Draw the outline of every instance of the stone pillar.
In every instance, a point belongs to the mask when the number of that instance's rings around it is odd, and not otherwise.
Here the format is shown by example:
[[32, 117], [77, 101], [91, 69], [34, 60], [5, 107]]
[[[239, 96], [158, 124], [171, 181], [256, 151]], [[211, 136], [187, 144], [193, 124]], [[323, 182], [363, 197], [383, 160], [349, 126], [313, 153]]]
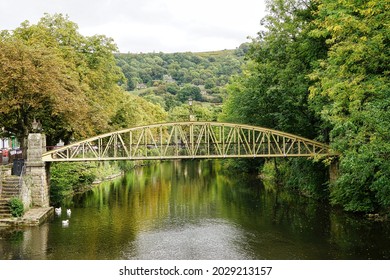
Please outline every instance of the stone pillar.
[[45, 162], [42, 161], [42, 155], [46, 150], [46, 138], [44, 134], [36, 133], [31, 133], [28, 137], [27, 154], [26, 171], [26, 175], [31, 178], [31, 184], [30, 188], [31, 192], [31, 203], [33, 207], [49, 207], [49, 192], [48, 175], [47, 177]]

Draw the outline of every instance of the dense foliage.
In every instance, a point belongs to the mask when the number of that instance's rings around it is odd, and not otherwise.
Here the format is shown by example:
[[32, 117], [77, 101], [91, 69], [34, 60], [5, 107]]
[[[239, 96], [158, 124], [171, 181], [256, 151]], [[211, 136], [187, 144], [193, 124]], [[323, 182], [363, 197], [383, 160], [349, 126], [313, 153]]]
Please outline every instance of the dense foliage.
[[117, 62], [127, 79], [127, 83], [122, 85], [124, 89], [135, 95], [142, 97], [152, 103], [160, 106], [168, 112], [170, 120], [189, 120], [189, 115], [188, 100], [192, 99], [196, 105], [196, 110], [194, 107], [194, 115], [197, 120], [217, 120], [217, 114], [220, 110], [220, 105], [226, 95], [225, 86], [231, 77], [241, 71], [240, 67], [243, 63], [244, 59], [244, 55], [248, 49], [248, 44], [245, 43], [235, 50], [230, 50], [196, 53], [177, 53], [167, 54], [163, 53], [131, 54], [116, 54]]
[[[13, 31], [1, 31], [0, 37], [0, 127], [4, 128], [3, 134], [15, 135], [23, 145], [28, 133], [32, 131], [31, 124], [34, 119], [40, 120], [48, 140], [48, 145], [55, 145], [60, 138], [68, 143], [71, 139], [83, 138], [122, 127], [129, 127], [129, 123], [121, 123], [118, 117], [123, 109], [123, 105], [130, 103], [142, 106], [143, 109], [138, 119], [147, 116], [148, 120], [161, 121], [165, 117], [163, 109], [136, 98], [131, 97], [119, 86], [126, 80], [121, 70], [116, 64], [114, 53], [118, 50], [112, 39], [101, 35], [96, 35], [89, 37], [82, 36], [78, 31], [77, 25], [61, 14], [51, 15], [46, 15], [36, 24], [31, 24], [26, 21]], [[129, 120], [122, 117], [123, 122]]]
[[[113, 54], [118, 50], [112, 39], [101, 35], [86, 37], [79, 34], [77, 25], [61, 14], [51, 15], [46, 14], [36, 25], [26, 21], [13, 31], [0, 31], [0, 128], [0, 137], [15, 135], [24, 149], [27, 136], [32, 130], [33, 119], [39, 120], [46, 135], [48, 146], [53, 146], [61, 139], [66, 143], [98, 134], [148, 123], [163, 122], [168, 116], [162, 107], [153, 104], [139, 97], [126, 93], [121, 86], [126, 80]], [[112, 170], [113, 166], [105, 166], [103, 169], [92, 163], [74, 163], [70, 164], [53, 164], [51, 168], [51, 201], [56, 204], [63, 198], [86, 186], [90, 185], [95, 178], [105, 175], [105, 171]]]
[[11, 215], [14, 217], [22, 217], [24, 213], [24, 206], [22, 201], [21, 200], [21, 199], [15, 197], [10, 199], [9, 204]]
[[91, 185], [96, 178], [95, 163], [72, 163], [58, 163], [52, 164], [50, 170], [51, 174], [50, 185], [51, 190], [50, 191], [51, 196], [50, 199], [52, 204], [56, 204], [66, 197], [74, 194], [78, 190]]
[[312, 37], [325, 39], [329, 50], [326, 58], [321, 60], [319, 65], [310, 76], [316, 82], [311, 88], [311, 97], [317, 106], [316, 110], [326, 122], [330, 123], [331, 129], [330, 133], [332, 146], [343, 153], [340, 159], [340, 177], [331, 190], [332, 202], [343, 205], [345, 209], [355, 211], [390, 210], [390, 83], [389, 79], [390, 69], [390, 2], [386, 0], [368, 1], [337, 1], [321, 0], [314, 24], [316, 28], [312, 33]]
[[[263, 19], [262, 23], [265, 28], [253, 42], [248, 54], [248, 61], [244, 68], [242, 75], [236, 77], [229, 85], [227, 89], [229, 94], [228, 100], [224, 105], [222, 120], [251, 124], [275, 129], [314, 139], [326, 140], [326, 134], [321, 133], [321, 121], [309, 104], [309, 88], [312, 84], [308, 76], [316, 65], [316, 60], [326, 55], [326, 46], [324, 40], [310, 37], [309, 32], [315, 27], [310, 23], [313, 19], [312, 11], [316, 9], [315, 5], [309, 6], [293, 1], [273, 1], [268, 3], [269, 15]], [[275, 166], [279, 171], [279, 180], [283, 185], [313, 197], [324, 198], [324, 185], [316, 176], [307, 176], [307, 174], [321, 174], [323, 178], [326, 171], [323, 165], [315, 164], [304, 159], [275, 160]]]
[[162, 53], [130, 54], [120, 54], [116, 55], [118, 63], [127, 79], [126, 89], [130, 91], [136, 89], [139, 84], [144, 84], [148, 86], [153, 86], [154, 82], [163, 80], [181, 85], [188, 84], [203, 85], [210, 90], [218, 86], [222, 86], [226, 84], [231, 76], [239, 72], [243, 59], [243, 55], [246, 51], [247, 45], [244, 44], [236, 50], [230, 50], [199, 53], [174, 53], [170, 54]]
[[[263, 19], [264, 30], [253, 41], [243, 73], [228, 85], [228, 99], [224, 107], [222, 119], [270, 127], [330, 143], [333, 149], [341, 153], [339, 158], [340, 172], [338, 180], [326, 191], [321, 183], [317, 188], [301, 189], [308, 185], [295, 179], [300, 178], [313, 179], [303, 174], [325, 172], [320, 166], [299, 160], [289, 160], [279, 164], [283, 167], [285, 180], [296, 183], [296, 187], [300, 192], [320, 197], [329, 192], [332, 203], [350, 211], [389, 211], [390, 203], [390, 138], [389, 46], [390, 39], [389, 14], [390, 3], [385, 0], [374, 1], [286, 0], [273, 0], [268, 2], [269, 15]], [[288, 170], [288, 164], [294, 172]]]

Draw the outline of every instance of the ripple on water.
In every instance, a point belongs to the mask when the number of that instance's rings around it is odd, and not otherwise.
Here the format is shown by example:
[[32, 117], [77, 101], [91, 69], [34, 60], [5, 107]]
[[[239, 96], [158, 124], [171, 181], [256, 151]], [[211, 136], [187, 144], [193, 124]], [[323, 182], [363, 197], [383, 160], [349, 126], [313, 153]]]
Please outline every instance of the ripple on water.
[[242, 231], [237, 226], [221, 220], [213, 219], [208, 220], [203, 220], [198, 223], [187, 224], [176, 227], [171, 227], [170, 229], [160, 228], [152, 231], [144, 232], [131, 242], [123, 254], [123, 259], [141, 259], [145, 260], [172, 259], [179, 260], [190, 259], [194, 260], [221, 259], [251, 259], [251, 254], [242, 250], [239, 244], [243, 242]]

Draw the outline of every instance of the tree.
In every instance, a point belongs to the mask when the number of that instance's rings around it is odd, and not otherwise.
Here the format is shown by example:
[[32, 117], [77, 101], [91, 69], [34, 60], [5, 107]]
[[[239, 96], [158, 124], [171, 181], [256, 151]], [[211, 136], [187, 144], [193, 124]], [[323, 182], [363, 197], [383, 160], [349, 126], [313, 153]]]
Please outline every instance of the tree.
[[[200, 104], [194, 104], [192, 109], [192, 113], [194, 114], [196, 121], [216, 121], [217, 110], [217, 109], [211, 107], [203, 106]], [[188, 104], [183, 104], [175, 107], [170, 110], [168, 120], [173, 122], [182, 121], [189, 121], [190, 119], [190, 108]]]
[[187, 102], [189, 98], [192, 98], [194, 100], [201, 101], [202, 99], [201, 91], [199, 87], [188, 84], [187, 84], [182, 88], [180, 89], [177, 95], [176, 95], [178, 100], [182, 102]]
[[119, 105], [115, 115], [111, 119], [110, 125], [116, 129], [122, 129], [142, 125], [154, 123], [164, 122], [167, 116], [166, 112], [158, 105], [151, 104], [142, 98], [133, 95], [127, 94], [121, 101]]
[[37, 24], [32, 25], [27, 21], [12, 32], [1, 32], [1, 58], [0, 105], [3, 105], [0, 114], [0, 124], [8, 131], [16, 135], [22, 143], [30, 130], [30, 124], [34, 118], [38, 119], [42, 122], [49, 145], [55, 144], [60, 138], [68, 142], [71, 138], [88, 137], [109, 130], [111, 117], [116, 113], [118, 103], [123, 97], [123, 92], [120, 85], [126, 80], [117, 64], [113, 54], [117, 49], [112, 39], [101, 35], [85, 37], [79, 33], [77, 25], [61, 14], [51, 16], [46, 14]]
[[332, 187], [331, 192], [332, 202], [343, 206], [346, 210], [367, 212], [388, 210], [390, 206], [390, 112], [390, 85], [389, 80], [390, 66], [390, 49], [389, 40], [390, 4], [388, 0], [368, 1], [339, 1], [321, 0], [315, 23], [317, 28], [312, 31], [312, 36], [325, 39], [329, 47], [328, 57], [320, 61], [318, 68], [311, 74], [311, 78], [317, 83], [310, 88], [312, 101], [317, 105], [317, 110], [324, 120], [332, 125], [330, 134], [333, 148], [343, 153], [340, 159], [340, 177]]
[[[314, 28], [313, 21], [318, 4], [309, 1], [289, 0], [274, 0], [267, 3], [268, 15], [261, 21], [266, 30], [260, 32], [250, 45], [246, 52], [246, 63], [241, 74], [234, 77], [227, 87], [228, 97], [223, 106], [222, 120], [226, 121], [257, 125], [288, 132], [313, 139], [328, 140], [324, 124], [309, 101], [309, 88], [313, 83], [308, 77], [317, 64], [318, 59], [326, 57], [327, 49], [324, 38], [314, 38], [308, 35]], [[307, 196], [322, 199], [325, 193], [323, 184], [327, 181], [325, 166], [315, 164], [304, 159], [276, 159], [275, 163], [280, 172], [275, 172], [280, 176], [278, 180], [285, 186], [290, 187]], [[307, 176], [308, 173], [321, 174], [317, 176]], [[305, 185], [296, 183], [305, 181]], [[238, 164], [245, 166], [244, 162]]]
[[56, 51], [42, 46], [30, 46], [25, 44], [21, 39], [10, 39], [0, 41], [0, 126], [4, 127], [6, 131], [16, 136], [20, 141], [23, 147], [26, 145], [24, 141], [31, 130], [31, 124], [34, 118], [42, 120], [46, 118], [51, 119], [58, 124], [54, 118], [61, 118], [68, 123], [73, 123], [74, 126], [83, 126], [82, 120], [75, 116], [85, 116], [85, 109], [81, 106], [84, 102], [79, 86], [73, 80], [68, 78], [66, 68], [63, 62]]
[[269, 14], [261, 21], [267, 30], [260, 32], [258, 38], [254, 39], [247, 54], [248, 61], [244, 67], [242, 74], [235, 77], [228, 87], [228, 98], [224, 106], [224, 119], [272, 128], [312, 138], [316, 137], [321, 123], [315, 113], [310, 107], [308, 101], [310, 81], [307, 76], [312, 71], [313, 63], [327, 54], [324, 40], [309, 37], [308, 34], [313, 27], [311, 23], [316, 5], [309, 2], [292, 0], [275, 0], [268, 2], [268, 8]]

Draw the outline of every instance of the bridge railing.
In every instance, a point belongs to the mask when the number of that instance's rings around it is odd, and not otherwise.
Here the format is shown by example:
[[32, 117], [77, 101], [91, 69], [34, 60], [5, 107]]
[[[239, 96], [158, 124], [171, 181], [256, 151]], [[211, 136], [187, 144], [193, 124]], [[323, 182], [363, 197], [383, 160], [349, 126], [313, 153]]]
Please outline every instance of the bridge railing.
[[179, 122], [141, 126], [97, 136], [43, 154], [43, 161], [75, 161], [120, 160], [159, 159], [198, 158], [269, 157], [310, 157], [331, 155], [329, 146], [322, 143], [287, 133], [260, 127], [227, 123], [205, 122]]

